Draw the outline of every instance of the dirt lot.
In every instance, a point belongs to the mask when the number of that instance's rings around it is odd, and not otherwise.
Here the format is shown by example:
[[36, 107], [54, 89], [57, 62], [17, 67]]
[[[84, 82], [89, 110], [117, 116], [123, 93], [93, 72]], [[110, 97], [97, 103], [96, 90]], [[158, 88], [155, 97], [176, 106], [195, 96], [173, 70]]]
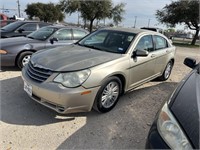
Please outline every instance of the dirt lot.
[[23, 82], [20, 76], [22, 74], [15, 68], [5, 68], [0, 72], [1, 88], [1, 92], [0, 131], [1, 129], [0, 149], [79, 149], [136, 149], [144, 148], [147, 135], [149, 129], [155, 115], [162, 103], [166, 100], [168, 96], [175, 88], [178, 83], [190, 69], [182, 64], [185, 57], [193, 57], [200, 61], [200, 49], [180, 48], [179, 46], [177, 49], [175, 65], [171, 76], [169, 80], [165, 82], [151, 82], [144, 85], [121, 97], [121, 99], [115, 109], [108, 113], [104, 114], [99, 114], [94, 111], [87, 113], [82, 113], [67, 115], [60, 115], [38, 104], [29, 98], [23, 90]]

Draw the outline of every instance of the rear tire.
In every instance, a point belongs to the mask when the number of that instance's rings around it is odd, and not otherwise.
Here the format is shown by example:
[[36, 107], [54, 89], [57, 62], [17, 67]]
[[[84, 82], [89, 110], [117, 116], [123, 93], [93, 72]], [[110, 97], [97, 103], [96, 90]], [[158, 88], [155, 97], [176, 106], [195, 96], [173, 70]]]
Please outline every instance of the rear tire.
[[29, 60], [30, 62], [31, 54], [32, 56], [33, 52], [28, 51], [26, 52], [22, 52], [19, 56], [17, 60], [17, 65], [21, 70], [27, 63], [28, 65]]
[[96, 111], [103, 113], [105, 113], [113, 109], [117, 103], [119, 99], [122, 89], [122, 84], [119, 78], [113, 76], [113, 77], [108, 78], [103, 84], [100, 88], [96, 96], [95, 101], [93, 107]]
[[173, 67], [173, 63], [172, 60], [170, 60], [167, 65], [163, 73], [158, 79], [160, 81], [165, 81], [169, 78]]

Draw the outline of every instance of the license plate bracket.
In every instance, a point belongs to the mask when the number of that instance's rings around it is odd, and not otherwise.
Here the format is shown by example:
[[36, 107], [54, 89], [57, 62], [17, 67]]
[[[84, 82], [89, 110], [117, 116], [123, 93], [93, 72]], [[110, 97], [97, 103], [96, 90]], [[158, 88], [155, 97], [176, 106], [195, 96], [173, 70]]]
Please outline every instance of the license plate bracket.
[[32, 96], [32, 86], [25, 81], [24, 82], [24, 91], [26, 91], [29, 96]]

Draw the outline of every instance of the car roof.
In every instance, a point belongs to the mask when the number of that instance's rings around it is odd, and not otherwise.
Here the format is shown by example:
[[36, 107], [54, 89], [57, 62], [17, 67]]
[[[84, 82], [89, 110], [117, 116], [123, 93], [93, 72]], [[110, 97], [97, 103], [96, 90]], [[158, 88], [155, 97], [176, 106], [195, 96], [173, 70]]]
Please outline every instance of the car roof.
[[51, 25], [47, 27], [53, 27], [59, 29], [66, 28], [73, 29], [77, 29], [85, 31], [88, 31], [84, 29], [79, 27], [72, 26], [58, 25]]
[[49, 24], [46, 22], [38, 21], [26, 20], [24, 21], [15, 21], [15, 22], [28, 23], [46, 23]]
[[132, 28], [118, 27], [105, 27], [107, 28], [102, 28], [98, 30], [107, 30], [120, 31], [133, 33], [137, 34], [145, 32], [143, 33], [147, 32], [145, 33], [151, 33], [155, 34], [156, 32], [148, 30], [140, 29], [136, 28]]

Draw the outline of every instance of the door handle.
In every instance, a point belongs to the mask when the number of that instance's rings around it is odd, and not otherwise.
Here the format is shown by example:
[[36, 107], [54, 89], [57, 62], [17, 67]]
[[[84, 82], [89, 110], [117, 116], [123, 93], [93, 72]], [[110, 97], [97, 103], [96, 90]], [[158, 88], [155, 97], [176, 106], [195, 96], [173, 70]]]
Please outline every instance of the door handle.
[[152, 58], [156, 57], [156, 55], [154, 54], [152, 54], [151, 57]]

